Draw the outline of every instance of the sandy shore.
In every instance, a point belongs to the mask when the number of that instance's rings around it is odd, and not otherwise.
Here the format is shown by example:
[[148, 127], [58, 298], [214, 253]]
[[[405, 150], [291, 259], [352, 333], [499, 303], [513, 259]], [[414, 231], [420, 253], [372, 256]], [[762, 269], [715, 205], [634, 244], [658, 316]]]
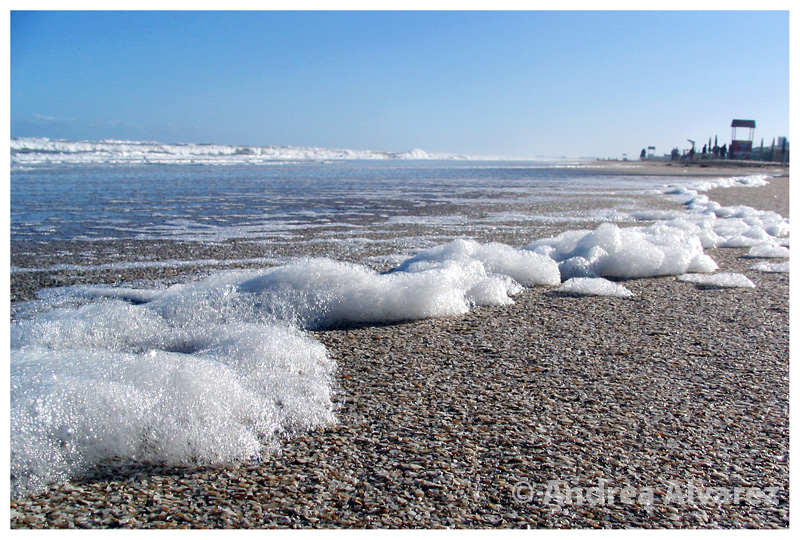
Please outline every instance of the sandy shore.
[[659, 176], [691, 176], [724, 177], [740, 176], [756, 174], [767, 174], [775, 176], [788, 176], [790, 167], [768, 162], [706, 160], [684, 161], [646, 161], [607, 161], [587, 162], [581, 167], [599, 173], [628, 174]]
[[[582, 527], [788, 527], [789, 516], [789, 274], [751, 271], [755, 260], [744, 257], [746, 249], [709, 250], [723, 271], [742, 272], [757, 284], [756, 289], [703, 289], [671, 277], [628, 281], [624, 285], [636, 294], [632, 299], [567, 297], [545, 287], [528, 289], [511, 306], [480, 308], [460, 317], [314, 333], [338, 363], [336, 400], [339, 424], [285, 442], [283, 452], [264, 462], [213, 467], [173, 467], [139, 463], [113, 463], [35, 497], [11, 501], [11, 527], [237, 528], [242, 527]], [[780, 211], [788, 192], [788, 181], [727, 192], [741, 204]], [[547, 486], [555, 495], [568, 493], [572, 501], [547, 499]], [[603, 493], [594, 505], [577, 497]], [[775, 188], [786, 190], [784, 197], [775, 197]]]

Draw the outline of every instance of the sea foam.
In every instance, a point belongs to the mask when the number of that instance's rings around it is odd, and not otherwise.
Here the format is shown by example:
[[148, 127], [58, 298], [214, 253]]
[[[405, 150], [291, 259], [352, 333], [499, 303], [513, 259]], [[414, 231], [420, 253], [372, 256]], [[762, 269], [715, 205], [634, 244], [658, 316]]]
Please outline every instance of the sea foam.
[[694, 283], [701, 287], [708, 288], [754, 288], [755, 284], [748, 278], [742, 274], [734, 273], [720, 273], [711, 275], [703, 274], [686, 274], [678, 276], [678, 281]]
[[558, 289], [559, 292], [572, 295], [585, 296], [604, 296], [624, 298], [633, 296], [632, 292], [622, 285], [602, 278], [594, 278], [577, 277], [566, 280]]
[[[528, 284], [557, 282], [556, 263], [528, 252], [511, 253], [512, 248], [460, 242], [447, 248], [420, 254], [402, 270], [382, 274], [360, 265], [325, 259], [305, 259], [269, 269], [219, 272], [204, 279], [160, 290], [81, 286], [49, 293], [52, 309], [44, 312], [47, 295], [36, 306], [39, 313], [11, 324], [12, 489], [18, 494], [42, 490], [47, 484], [62, 481], [110, 457], [173, 462], [193, 461], [214, 463], [256, 457], [276, 446], [282, 436], [334, 423], [331, 381], [335, 367], [322, 346], [302, 330], [463, 314], [473, 306], [505, 304], [523, 288], [511, 274]], [[524, 269], [523, 261], [532, 262], [533, 269]]]
[[[148, 309], [107, 302], [12, 326], [12, 340], [18, 347], [11, 353], [11, 466], [12, 492], [21, 494], [38, 491], [81, 472], [107, 458], [212, 463], [240, 459], [250, 459], [275, 446], [281, 436], [335, 422], [330, 397], [334, 365], [323, 346], [304, 333], [290, 326], [240, 323], [182, 327], [178, 321], [166, 321]], [[35, 331], [42, 331], [42, 339], [28, 337]], [[104, 339], [116, 330], [117, 337]]]
[[751, 269], [763, 272], [772, 273], [790, 273], [790, 265], [789, 261], [777, 263], [762, 261], [752, 266]]
[[673, 275], [688, 272], [710, 272], [717, 268], [716, 263], [704, 253], [700, 235], [702, 229], [681, 220], [673, 220], [666, 222], [659, 222], [647, 227], [630, 227], [622, 228], [610, 223], [603, 224], [593, 231], [583, 230], [565, 232], [553, 238], [538, 240], [526, 245], [525, 249], [547, 256], [558, 262], [562, 280], [578, 277], [642, 278], [663, 275]]
[[783, 246], [768, 243], [766, 244], [760, 244], [752, 247], [748, 252], [747, 256], [753, 258], [789, 258], [789, 249]]

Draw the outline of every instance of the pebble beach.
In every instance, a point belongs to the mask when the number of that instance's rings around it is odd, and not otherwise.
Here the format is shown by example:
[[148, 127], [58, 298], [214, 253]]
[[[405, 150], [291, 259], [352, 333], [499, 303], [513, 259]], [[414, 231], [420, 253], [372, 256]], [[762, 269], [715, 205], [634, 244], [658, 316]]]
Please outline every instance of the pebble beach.
[[[757, 285], [751, 289], [717, 289], [678, 280], [674, 276], [624, 281], [631, 298], [568, 296], [546, 286], [524, 290], [511, 305], [476, 308], [463, 316], [313, 332], [337, 364], [335, 394], [337, 424], [285, 440], [280, 452], [261, 461], [212, 466], [107, 461], [87, 474], [37, 495], [10, 501], [11, 528], [785, 528], [789, 526], [789, 274], [752, 270], [759, 259], [747, 258], [747, 248], [706, 250], [724, 272], [742, 273]], [[66, 278], [57, 272], [12, 273], [11, 302], [33, 298], [37, 289], [58, 284], [168, 279], [185, 280], [196, 270], [165, 267]], [[769, 186], [717, 189], [705, 194], [726, 206], [741, 204], [789, 216], [789, 171], [771, 180]], [[199, 258], [250, 257], [254, 248], [245, 243], [225, 246], [226, 253], [193, 254]], [[723, 170], [686, 171], [659, 167], [663, 174], [720, 175]], [[25, 267], [24, 257], [12, 255], [12, 264]], [[203, 246], [177, 246], [173, 249], [203, 250]]]

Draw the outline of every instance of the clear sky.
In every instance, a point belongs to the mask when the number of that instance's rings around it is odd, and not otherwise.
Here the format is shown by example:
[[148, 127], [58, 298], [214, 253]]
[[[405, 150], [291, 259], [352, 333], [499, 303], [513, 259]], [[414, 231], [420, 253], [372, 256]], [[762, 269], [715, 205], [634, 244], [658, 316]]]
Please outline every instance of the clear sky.
[[644, 146], [654, 145], [659, 156], [674, 147], [689, 148], [688, 138], [698, 141], [698, 149], [712, 136], [729, 143], [732, 118], [756, 119], [755, 144], [789, 134], [789, 11], [674, 11], [352, 12], [190, 12], [13, 12], [10, 17], [10, 136], [36, 136], [77, 140], [117, 139], [248, 145], [281, 145], [401, 151], [419, 148], [431, 151], [507, 157], [561, 156], [636, 157]]

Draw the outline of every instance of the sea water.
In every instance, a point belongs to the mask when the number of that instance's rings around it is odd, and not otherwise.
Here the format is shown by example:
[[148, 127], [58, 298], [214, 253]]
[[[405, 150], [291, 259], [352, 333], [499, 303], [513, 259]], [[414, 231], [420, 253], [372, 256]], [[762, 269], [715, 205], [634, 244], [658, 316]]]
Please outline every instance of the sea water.
[[637, 207], [635, 197], [656, 187], [652, 179], [581, 174], [553, 163], [401, 161], [388, 162], [348, 161], [327, 163], [309, 162], [217, 167], [205, 165], [47, 165], [14, 169], [11, 187], [11, 241], [123, 239], [220, 242], [237, 238], [269, 242], [292, 237], [298, 230], [325, 229], [320, 238], [380, 238], [408, 225], [432, 229], [433, 234], [452, 235], [491, 228], [506, 222], [572, 222], [592, 220], [623, 220], [644, 207]]
[[[173, 286], [76, 286], [43, 290], [38, 300], [15, 306], [11, 329], [11, 470], [13, 495], [35, 492], [81, 473], [106, 458], [211, 463], [257, 459], [295, 434], [337, 422], [333, 405], [336, 365], [308, 330], [459, 315], [476, 306], [508, 304], [524, 287], [560, 287], [565, 293], [631, 297], [620, 279], [673, 275], [709, 286], [751, 286], [735, 275], [713, 273], [718, 266], [704, 251], [713, 247], [749, 247], [752, 257], [788, 257], [788, 219], [745, 207], [725, 208], [709, 200], [701, 191], [720, 185], [761, 185], [769, 180], [762, 176], [712, 180], [658, 178], [589, 173], [576, 163], [435, 161], [313, 161], [207, 164], [32, 163], [30, 159], [11, 168], [11, 251], [80, 241], [84, 247], [111, 242], [192, 243], [258, 242], [264, 248], [263, 266], [236, 270], [239, 261], [214, 261], [232, 266]], [[134, 268], [143, 261], [131, 257], [97, 264]], [[148, 264], [206, 264], [185, 256], [179, 260], [150, 260]], [[362, 260], [352, 246], [370, 246]], [[276, 245], [283, 246], [281, 258], [272, 257]], [[510, 238], [525, 239], [513, 245], [498, 240]], [[11, 272], [46, 270], [14, 267]]]

